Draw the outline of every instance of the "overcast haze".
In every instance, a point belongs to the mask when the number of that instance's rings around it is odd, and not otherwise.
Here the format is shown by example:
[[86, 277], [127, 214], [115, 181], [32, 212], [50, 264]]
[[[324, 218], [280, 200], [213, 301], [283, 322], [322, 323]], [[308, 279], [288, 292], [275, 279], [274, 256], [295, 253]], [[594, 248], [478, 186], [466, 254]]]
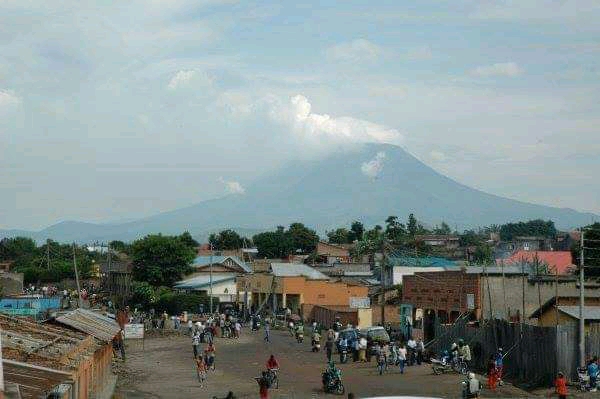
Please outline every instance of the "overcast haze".
[[[434, 168], [460, 182], [488, 192], [525, 201], [600, 213], [600, 139], [600, 4], [596, 1], [485, 1], [395, 2], [337, 2], [291, 3], [180, 0], [158, 1], [99, 2], [3, 0], [0, 4], [0, 228], [38, 229], [62, 220], [103, 221], [129, 220], [232, 193], [245, 196], [246, 187], [257, 177], [299, 157], [322, 156], [352, 143], [379, 142], [398, 144]], [[366, 164], [364, 173], [375, 173], [383, 156]]]

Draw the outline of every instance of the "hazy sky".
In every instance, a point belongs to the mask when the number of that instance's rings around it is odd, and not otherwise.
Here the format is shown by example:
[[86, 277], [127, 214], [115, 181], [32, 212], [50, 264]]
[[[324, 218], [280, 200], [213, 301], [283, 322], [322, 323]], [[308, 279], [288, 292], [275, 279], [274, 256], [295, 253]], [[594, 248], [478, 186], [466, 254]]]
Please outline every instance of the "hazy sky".
[[380, 141], [400, 144], [427, 164], [461, 182], [492, 193], [528, 201], [600, 212], [600, 4], [597, 0], [413, 1], [266, 2], [202, 0], [62, 1], [1, 0], [0, 5], [0, 228], [40, 228], [61, 220], [108, 221], [141, 217], [233, 192], [242, 194], [251, 180], [293, 158], [338, 150], [342, 143]]

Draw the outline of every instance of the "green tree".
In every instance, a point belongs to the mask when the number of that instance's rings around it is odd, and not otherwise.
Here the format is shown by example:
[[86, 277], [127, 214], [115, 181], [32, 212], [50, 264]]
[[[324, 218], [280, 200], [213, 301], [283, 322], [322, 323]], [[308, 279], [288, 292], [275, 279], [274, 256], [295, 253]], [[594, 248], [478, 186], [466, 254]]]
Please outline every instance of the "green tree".
[[476, 246], [481, 244], [482, 240], [482, 238], [473, 230], [465, 230], [459, 237], [459, 244], [464, 247], [469, 246]]
[[[584, 272], [586, 277], [596, 277], [600, 276], [600, 223], [596, 222], [583, 228], [584, 232], [584, 266], [585, 264]], [[578, 241], [573, 243], [571, 250], [574, 262], [579, 270], [580, 265], [581, 243], [582, 242]]]
[[199, 244], [191, 235], [188, 231], [186, 231], [180, 235], [179, 238], [186, 246], [196, 249], [199, 245]]
[[414, 239], [417, 234], [418, 230], [418, 223], [416, 218], [413, 213], [410, 213], [408, 218], [407, 227], [408, 233], [410, 237], [410, 238]]
[[442, 222], [440, 226], [440, 227], [435, 229], [435, 234], [442, 235], [447, 235], [451, 234], [451, 229], [447, 223], [443, 222]]
[[351, 239], [352, 232], [347, 229], [342, 227], [332, 231], [326, 233], [328, 237], [328, 242], [334, 244], [345, 244], [350, 243], [354, 240]]
[[122, 241], [118, 240], [112, 240], [114, 241], [110, 241], [109, 245], [111, 249], [112, 250], [118, 252], [127, 253], [129, 249], [129, 245]]
[[351, 234], [349, 238], [350, 238], [351, 242], [358, 241], [362, 240], [363, 238], [364, 230], [365, 232], [364, 225], [359, 221], [353, 221], [350, 228]]
[[399, 222], [397, 216], [389, 216], [386, 220], [386, 227], [385, 234], [386, 238], [396, 244], [401, 243], [405, 241], [407, 232], [405, 226]]
[[319, 237], [315, 231], [306, 227], [304, 224], [297, 222], [291, 224], [286, 232], [289, 236], [291, 240], [294, 250], [298, 250], [303, 253], [307, 254], [315, 250], [316, 246], [319, 241]]
[[493, 252], [491, 247], [485, 244], [478, 244], [473, 255], [473, 260], [475, 264], [482, 265], [490, 265], [494, 263], [494, 259]]
[[177, 236], [164, 236], [160, 235], [149, 235], [140, 240], [136, 240], [131, 247], [131, 254], [132, 258], [134, 279], [138, 281], [144, 281], [153, 286], [172, 286], [174, 283], [193, 270], [191, 265], [195, 257], [195, 250], [186, 245]]
[[290, 236], [285, 231], [284, 226], [278, 226], [276, 231], [259, 233], [252, 238], [254, 244], [257, 248], [259, 256], [267, 258], [284, 258], [290, 255], [293, 251], [293, 243]]
[[209, 243], [217, 250], [232, 250], [250, 246], [251, 242], [246, 238], [241, 237], [235, 230], [227, 229], [222, 231], [217, 234], [212, 233], [209, 237]]
[[554, 224], [551, 220], [546, 221], [539, 219], [524, 222], [510, 223], [500, 226], [500, 238], [504, 241], [510, 241], [519, 236], [540, 236], [550, 238], [554, 238], [558, 234]]

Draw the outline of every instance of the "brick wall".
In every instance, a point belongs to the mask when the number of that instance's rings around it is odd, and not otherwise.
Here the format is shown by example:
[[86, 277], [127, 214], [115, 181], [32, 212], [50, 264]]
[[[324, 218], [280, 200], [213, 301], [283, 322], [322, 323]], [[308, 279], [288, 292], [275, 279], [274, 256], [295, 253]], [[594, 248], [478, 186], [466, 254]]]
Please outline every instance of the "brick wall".
[[[393, 325], [400, 323], [399, 314], [399, 307], [396, 305], [385, 305], [384, 312], [385, 320], [385, 324], [390, 323]], [[372, 324], [377, 325], [382, 322], [381, 314], [382, 316], [381, 305], [372, 305]]]
[[412, 304], [414, 308], [440, 310], [444, 310], [449, 314], [453, 312], [465, 313], [467, 309], [467, 294], [473, 294], [476, 312], [479, 318], [481, 306], [481, 299], [479, 275], [475, 274], [467, 274], [463, 271], [445, 271], [441, 272], [416, 273], [411, 276], [403, 276], [402, 303]]

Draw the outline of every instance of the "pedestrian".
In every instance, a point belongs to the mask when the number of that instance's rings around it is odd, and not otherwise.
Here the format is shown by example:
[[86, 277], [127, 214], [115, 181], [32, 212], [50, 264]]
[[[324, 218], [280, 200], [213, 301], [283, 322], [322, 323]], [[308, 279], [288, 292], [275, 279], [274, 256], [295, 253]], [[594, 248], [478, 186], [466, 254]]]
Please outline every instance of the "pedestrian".
[[423, 359], [425, 348], [423, 340], [420, 337], [417, 341], [417, 348], [416, 346], [417, 354], [417, 364], [420, 365], [423, 361]]
[[353, 361], [356, 362], [359, 360], [359, 354], [360, 350], [359, 339], [354, 339], [353, 344]]
[[327, 363], [331, 362], [331, 357], [333, 354], [333, 345], [335, 341], [332, 338], [331, 340], [328, 333], [327, 335], [327, 339], [325, 342], [325, 350], [327, 354]]
[[415, 362], [417, 345], [416, 341], [411, 337], [408, 341], [407, 343], [408, 357], [408, 366], [412, 366]]
[[193, 327], [194, 325], [192, 320], [190, 318], [187, 323], [188, 330], [188, 334], [191, 336], [193, 336]]
[[588, 366], [587, 369], [589, 377], [589, 381], [590, 387], [591, 387], [590, 392], [596, 392], [597, 388], [596, 387], [597, 379], [599, 371], [598, 360], [597, 356], [594, 356]]
[[375, 351], [376, 358], [378, 371], [379, 371], [379, 375], [382, 375], [386, 367], [386, 358], [384, 353], [382, 349], [380, 348], [378, 344], [377, 345]]
[[364, 362], [366, 362], [367, 361], [366, 356], [367, 345], [367, 341], [365, 337], [360, 337], [359, 342], [359, 361]]
[[495, 356], [494, 355], [490, 355], [487, 366], [488, 380], [488, 387], [491, 391], [495, 391], [497, 383], [496, 366]]
[[269, 395], [268, 391], [269, 387], [269, 379], [266, 371], [263, 371], [261, 377], [257, 377], [256, 380], [259, 386], [259, 395], [260, 399], [269, 399]]
[[567, 381], [562, 372], [559, 372], [554, 382], [555, 389], [555, 393], [558, 395], [559, 399], [566, 399], [568, 394], [567, 385]]
[[398, 349], [398, 363], [401, 375], [402, 373], [403, 375], [407, 356], [407, 350], [404, 344], [400, 344], [400, 346]]
[[240, 338], [241, 332], [241, 328], [242, 328], [241, 324], [238, 319], [238, 321], [235, 322], [235, 338]]
[[504, 357], [502, 348], [498, 348], [498, 352], [496, 354], [495, 358], [496, 372], [496, 376], [499, 387], [503, 384], [502, 378], [503, 374], [503, 359]]
[[213, 343], [209, 343], [205, 351], [207, 359], [207, 366], [208, 368], [212, 368], [212, 370], [215, 370], [215, 357], [216, 351], [214, 346]]
[[269, 321], [265, 320], [265, 334], [264, 341], [268, 343], [270, 342], [270, 325]]
[[198, 332], [197, 332], [193, 335], [192, 340], [193, 350], [194, 358], [197, 358], [199, 354], [200, 340], [200, 336]]
[[196, 370], [198, 379], [201, 387], [205, 387], [204, 386], [206, 379], [206, 372], [207, 368], [206, 365], [202, 356], [199, 356], [195, 357]]

